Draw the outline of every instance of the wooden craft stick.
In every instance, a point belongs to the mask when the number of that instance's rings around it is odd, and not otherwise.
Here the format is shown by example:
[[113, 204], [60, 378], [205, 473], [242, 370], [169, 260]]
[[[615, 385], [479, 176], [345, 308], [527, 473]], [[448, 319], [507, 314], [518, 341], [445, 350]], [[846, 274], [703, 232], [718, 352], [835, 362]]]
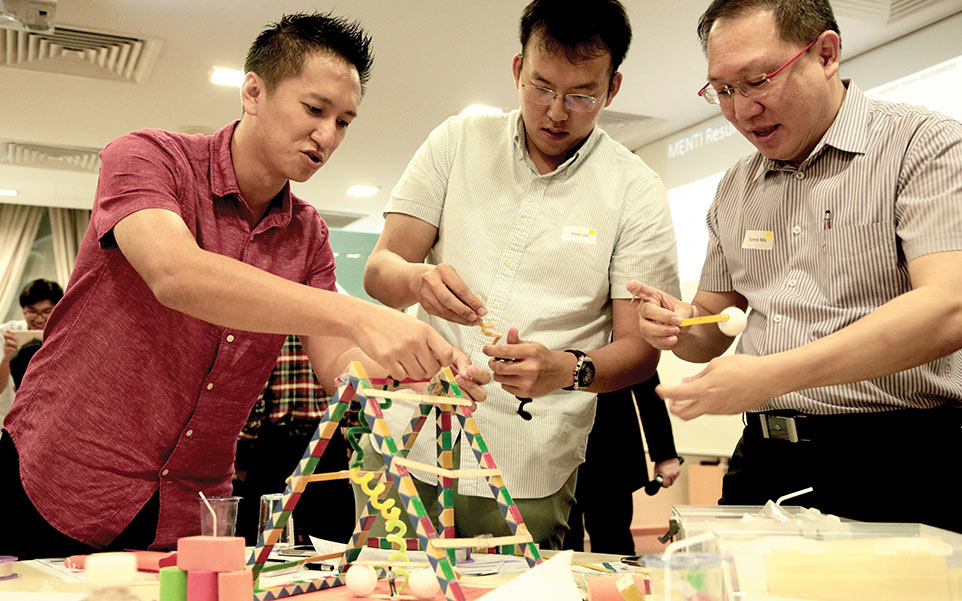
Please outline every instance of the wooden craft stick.
[[703, 324], [713, 323], [717, 323], [729, 320], [731, 315], [725, 314], [716, 314], [714, 315], [701, 316], [682, 320], [679, 326], [684, 327]]
[[465, 470], [451, 470], [433, 465], [415, 461], [402, 457], [394, 457], [392, 461], [409, 469], [433, 474], [439, 476], [454, 478], [469, 477], [494, 476], [502, 476], [501, 469], [488, 469], [484, 468]]
[[350, 563], [350, 565], [361, 565], [375, 567], [394, 567], [417, 568], [429, 568], [431, 567], [429, 562], [411, 562], [399, 560], [392, 561], [388, 560], [358, 560]]
[[488, 548], [505, 545], [529, 543], [533, 540], [530, 534], [496, 537], [453, 538], [443, 539], [429, 539], [428, 544], [440, 549], [449, 548]]
[[441, 405], [470, 406], [472, 404], [469, 400], [453, 397], [435, 396], [410, 392], [392, 391], [386, 391], [375, 389], [365, 388], [358, 391], [359, 394], [368, 397], [388, 398], [394, 400], [407, 400], [417, 402], [422, 404]]
[[[335, 472], [319, 473], [308, 476], [301, 476], [297, 477], [298, 481], [305, 483], [325, 481], [344, 479], [348, 479], [350, 476], [350, 470], [342, 470]], [[368, 473], [373, 473], [377, 474], [381, 472], [375, 472], [361, 471], [359, 475], [364, 475]], [[291, 481], [292, 477], [290, 476], [285, 480], [285, 484], [287, 484]]]

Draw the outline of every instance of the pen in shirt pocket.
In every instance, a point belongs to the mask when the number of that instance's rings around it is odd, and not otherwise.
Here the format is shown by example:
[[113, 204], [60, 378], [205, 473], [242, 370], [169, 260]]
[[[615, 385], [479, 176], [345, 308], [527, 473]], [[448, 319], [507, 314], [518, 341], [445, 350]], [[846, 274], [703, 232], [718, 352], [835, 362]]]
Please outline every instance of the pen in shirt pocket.
[[824, 213], [823, 222], [823, 229], [827, 230], [831, 229], [832, 225], [832, 213], [830, 209], [826, 209]]

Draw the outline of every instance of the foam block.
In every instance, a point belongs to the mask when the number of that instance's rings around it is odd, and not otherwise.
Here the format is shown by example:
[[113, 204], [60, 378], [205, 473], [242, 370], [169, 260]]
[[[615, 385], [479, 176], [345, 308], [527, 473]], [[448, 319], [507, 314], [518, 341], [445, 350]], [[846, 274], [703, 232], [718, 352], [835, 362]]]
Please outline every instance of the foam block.
[[186, 601], [187, 597], [187, 572], [180, 569], [175, 566], [159, 568], [159, 601]]
[[177, 568], [188, 571], [204, 571], [223, 572], [244, 569], [246, 564], [245, 557], [245, 542], [243, 537], [192, 536], [180, 538], [178, 542], [177, 555]]
[[218, 592], [220, 601], [251, 601], [253, 598], [253, 584], [252, 571], [243, 570], [228, 572], [222, 572], [218, 574]]
[[218, 601], [218, 573], [211, 571], [192, 570], [187, 572], [187, 601]]

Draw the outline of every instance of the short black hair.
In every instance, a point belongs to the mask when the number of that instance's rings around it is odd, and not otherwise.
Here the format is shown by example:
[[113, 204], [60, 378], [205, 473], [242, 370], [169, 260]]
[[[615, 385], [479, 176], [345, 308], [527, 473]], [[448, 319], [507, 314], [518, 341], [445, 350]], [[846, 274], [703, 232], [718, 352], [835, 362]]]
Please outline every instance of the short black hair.
[[529, 40], [533, 34], [539, 34], [542, 49], [548, 52], [563, 51], [570, 62], [574, 63], [600, 57], [606, 53], [610, 54], [611, 62], [610, 76], [617, 72], [629, 48], [632, 35], [630, 22], [624, 7], [618, 0], [534, 0], [525, 8], [520, 21], [520, 37], [523, 58]]
[[41, 341], [34, 339], [23, 344], [15, 355], [10, 359], [10, 373], [13, 380], [15, 388], [19, 389], [28, 365], [30, 361], [41, 346]]
[[752, 10], [772, 10], [781, 39], [804, 47], [826, 30], [834, 31], [841, 38], [840, 30], [829, 0], [714, 0], [698, 21], [697, 32], [703, 51], [707, 52], [708, 37], [715, 22], [719, 19], [737, 17]]
[[25, 307], [44, 300], [48, 300], [55, 305], [63, 298], [64, 292], [60, 285], [55, 282], [43, 279], [38, 279], [31, 282], [23, 289], [19, 298], [20, 307]]
[[245, 73], [254, 71], [263, 79], [268, 92], [272, 92], [280, 82], [289, 77], [296, 77], [301, 74], [306, 58], [316, 52], [327, 52], [343, 58], [357, 69], [363, 94], [369, 79], [374, 60], [371, 37], [367, 35], [357, 22], [334, 16], [330, 13], [295, 13], [284, 15], [279, 22], [269, 24], [267, 28], [259, 34], [250, 47], [244, 66]]

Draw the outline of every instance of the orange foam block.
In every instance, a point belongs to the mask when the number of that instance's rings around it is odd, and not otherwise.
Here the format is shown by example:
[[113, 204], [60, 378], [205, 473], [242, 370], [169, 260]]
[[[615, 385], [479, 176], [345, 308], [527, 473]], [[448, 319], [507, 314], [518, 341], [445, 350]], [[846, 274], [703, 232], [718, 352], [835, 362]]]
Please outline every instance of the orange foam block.
[[178, 539], [177, 552], [177, 567], [186, 571], [204, 571], [223, 572], [239, 570], [245, 568], [245, 541], [243, 537], [192, 536]]
[[253, 598], [253, 584], [252, 571], [243, 570], [228, 572], [222, 572], [218, 574], [218, 589], [219, 601], [251, 601]]

